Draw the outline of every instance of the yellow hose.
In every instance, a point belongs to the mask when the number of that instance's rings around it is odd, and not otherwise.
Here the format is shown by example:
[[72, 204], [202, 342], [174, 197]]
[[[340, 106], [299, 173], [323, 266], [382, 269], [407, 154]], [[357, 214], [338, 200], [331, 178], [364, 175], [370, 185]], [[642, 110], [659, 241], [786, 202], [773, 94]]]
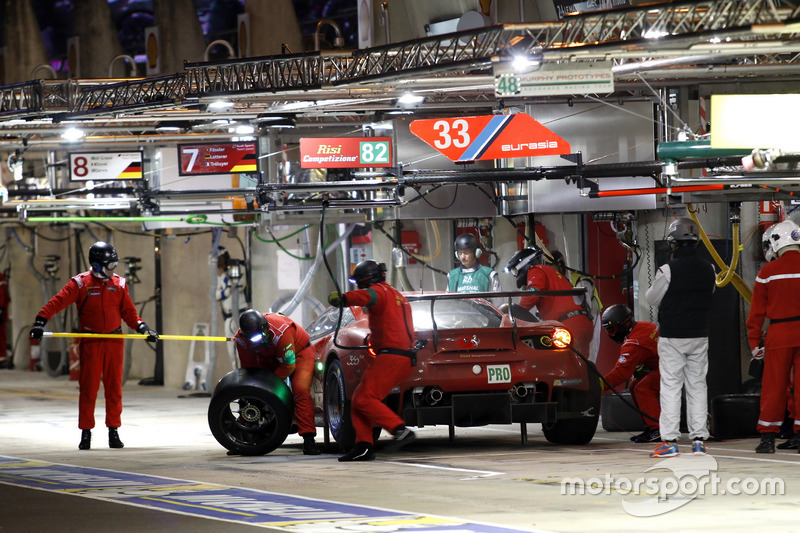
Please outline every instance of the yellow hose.
[[438, 226], [436, 220], [431, 220], [430, 224], [433, 230], [435, 243], [435, 248], [432, 254], [427, 256], [420, 255], [409, 252], [408, 251], [408, 255], [416, 260], [423, 262], [429, 262], [434, 259], [440, 254], [441, 250], [441, 240]]
[[738, 242], [739, 236], [739, 224], [734, 224], [734, 234], [733, 238], [734, 252], [734, 257], [730, 267], [727, 266], [721, 257], [716, 251], [702, 227], [694, 211], [692, 204], [687, 204], [687, 209], [693, 221], [697, 224], [700, 237], [714, 260], [721, 270], [720, 276], [724, 274], [724, 278], [721, 282], [718, 275], [717, 280], [717, 286], [721, 287], [730, 282], [732, 282], [735, 287], [745, 300], [749, 303], [752, 298], [752, 290], [735, 271], [738, 262], [740, 242]]

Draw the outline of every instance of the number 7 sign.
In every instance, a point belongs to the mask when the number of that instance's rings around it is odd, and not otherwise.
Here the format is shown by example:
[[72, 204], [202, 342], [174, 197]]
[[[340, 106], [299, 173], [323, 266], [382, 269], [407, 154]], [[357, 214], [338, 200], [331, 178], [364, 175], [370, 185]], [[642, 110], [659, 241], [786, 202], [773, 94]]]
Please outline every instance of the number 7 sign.
[[459, 162], [536, 156], [569, 154], [571, 149], [569, 143], [526, 114], [511, 114], [439, 119], [416, 120], [410, 123], [410, 131], [418, 137], [453, 161]]

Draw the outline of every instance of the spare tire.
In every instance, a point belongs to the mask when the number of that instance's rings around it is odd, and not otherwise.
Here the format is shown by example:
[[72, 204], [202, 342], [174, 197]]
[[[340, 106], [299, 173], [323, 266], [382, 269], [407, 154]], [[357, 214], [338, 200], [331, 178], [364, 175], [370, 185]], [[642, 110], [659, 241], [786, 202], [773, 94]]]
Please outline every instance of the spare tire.
[[272, 373], [259, 368], [244, 368], [230, 372], [219, 381], [212, 395], [208, 410], [208, 421], [212, 434], [221, 445], [232, 452], [244, 455], [261, 455], [271, 452], [284, 442], [290, 431], [294, 408], [292, 393], [286, 383]]
[[752, 437], [758, 434], [757, 427], [760, 410], [760, 394], [726, 394], [714, 397], [711, 401], [710, 406], [711, 419], [710, 432], [716, 439], [728, 439]]

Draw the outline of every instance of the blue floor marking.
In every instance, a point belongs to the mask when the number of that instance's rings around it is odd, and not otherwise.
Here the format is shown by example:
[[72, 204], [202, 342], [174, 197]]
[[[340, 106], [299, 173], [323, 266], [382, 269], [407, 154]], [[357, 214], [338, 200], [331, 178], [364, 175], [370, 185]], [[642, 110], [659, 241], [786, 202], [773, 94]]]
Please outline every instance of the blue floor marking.
[[330, 533], [372, 526], [382, 532], [408, 532], [491, 533], [519, 532], [519, 529], [384, 509], [221, 485], [47, 462], [0, 456], [0, 484], [4, 484], [79, 496], [193, 516], [300, 532], [312, 526], [314, 531]]

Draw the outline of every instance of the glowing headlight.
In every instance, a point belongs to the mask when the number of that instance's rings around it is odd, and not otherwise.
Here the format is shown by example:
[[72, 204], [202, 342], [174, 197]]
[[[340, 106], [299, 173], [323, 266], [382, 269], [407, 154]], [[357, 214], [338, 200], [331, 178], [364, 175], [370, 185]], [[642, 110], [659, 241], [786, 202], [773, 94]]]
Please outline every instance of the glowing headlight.
[[566, 348], [571, 342], [571, 335], [566, 329], [558, 328], [554, 330], [552, 335], [553, 343], [556, 347], [561, 348]]
[[259, 343], [263, 337], [263, 335], [262, 333], [258, 333], [254, 335], [249, 339], [251, 343]]

